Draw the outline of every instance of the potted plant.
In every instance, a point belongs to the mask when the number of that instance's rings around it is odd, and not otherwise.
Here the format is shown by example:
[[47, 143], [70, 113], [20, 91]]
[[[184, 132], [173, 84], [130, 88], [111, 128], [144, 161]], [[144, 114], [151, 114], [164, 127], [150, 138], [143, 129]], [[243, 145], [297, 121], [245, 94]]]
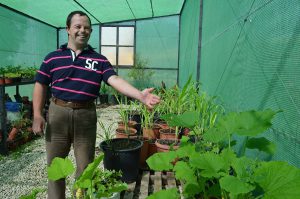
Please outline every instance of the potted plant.
[[118, 100], [119, 108], [119, 114], [121, 118], [121, 121], [118, 122], [118, 127], [116, 130], [116, 137], [118, 138], [137, 137], [137, 129], [136, 131], [135, 126], [137, 124], [135, 121], [129, 120], [128, 111], [129, 110], [125, 107], [127, 103], [127, 98], [125, 97], [124, 99], [125, 105], [122, 100], [116, 99]]
[[21, 68], [20, 74], [21, 72], [22, 81], [30, 81], [34, 79], [36, 72], [39, 69], [35, 66], [31, 67], [25, 67]]
[[132, 80], [134, 85], [139, 89], [143, 89], [149, 87], [151, 80], [151, 78], [154, 74], [154, 72], [148, 69], [146, 69], [148, 62], [147, 60], [142, 58], [138, 55], [135, 56], [135, 61], [134, 65], [130, 68], [128, 75], [128, 77]]
[[[263, 137], [256, 137], [261, 133], [270, 128], [272, 119], [277, 113], [268, 109], [264, 111], [254, 111], [234, 112], [227, 114], [219, 119], [218, 122], [203, 135], [203, 140], [199, 140], [195, 143], [191, 143], [187, 137], [183, 137], [180, 148], [176, 151], [172, 151], [168, 153], [158, 153], [146, 160], [153, 170], [174, 170], [176, 179], [181, 181], [183, 186], [183, 193], [185, 197], [220, 198], [293, 198], [300, 195], [300, 191], [297, 186], [300, 185], [300, 170], [284, 162], [276, 161], [272, 161], [266, 162], [261, 160], [249, 158], [245, 156], [246, 149], [255, 149], [260, 153], [266, 153], [273, 154], [275, 150], [275, 145]], [[197, 118], [198, 112], [189, 112], [176, 117], [174, 121], [183, 126], [185, 125], [193, 129], [197, 124], [197, 120], [192, 118]], [[234, 143], [232, 139], [233, 134], [246, 137], [241, 154], [236, 153], [233, 148]], [[180, 197], [174, 188], [173, 190], [163, 191], [155, 194], [162, 196], [169, 193], [177, 194], [174, 198]], [[177, 162], [175, 166], [170, 163], [176, 158], [181, 158]]]
[[[71, 187], [71, 191], [72, 195], [74, 190], [77, 193], [71, 197], [74, 198], [79, 199], [83, 198], [87, 199], [108, 198], [112, 199], [120, 198], [120, 192], [127, 189], [127, 185], [120, 180], [120, 172], [101, 169], [99, 165], [103, 159], [104, 155], [100, 154], [94, 161], [87, 166], [87, 167]], [[67, 178], [68, 185], [70, 182], [68, 178], [75, 170], [73, 164], [70, 159], [66, 158], [65, 159], [56, 157], [53, 160], [51, 164], [47, 169], [48, 175], [48, 180], [58, 180], [63, 178]]]
[[131, 182], [135, 181], [138, 175], [139, 165], [140, 152], [143, 142], [137, 139], [132, 139], [127, 136], [127, 138], [112, 138], [113, 131], [112, 133], [110, 126], [100, 125], [101, 129], [99, 130], [104, 134], [103, 138], [105, 138], [100, 144], [100, 148], [104, 153], [104, 167], [109, 170], [122, 171], [122, 175], [121, 180], [127, 182]]

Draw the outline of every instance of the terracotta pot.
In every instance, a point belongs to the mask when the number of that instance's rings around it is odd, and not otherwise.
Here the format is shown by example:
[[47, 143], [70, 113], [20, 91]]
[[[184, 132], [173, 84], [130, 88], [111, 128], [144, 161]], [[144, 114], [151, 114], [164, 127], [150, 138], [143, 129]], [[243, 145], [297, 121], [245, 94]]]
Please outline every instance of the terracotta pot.
[[5, 84], [12, 84], [13, 82], [13, 78], [5, 78]]
[[5, 83], [5, 79], [4, 78], [0, 78], [0, 85], [4, 85]]
[[174, 139], [175, 140], [165, 139], [160, 139], [156, 140], [155, 144], [157, 148], [157, 152], [166, 152], [170, 151], [170, 145], [176, 142], [178, 143], [175, 145], [173, 145], [173, 149], [176, 150], [179, 148], [179, 141]]
[[13, 127], [9, 133], [8, 136], [7, 141], [13, 141], [16, 137], [19, 131], [17, 128]]
[[152, 128], [155, 135], [155, 138], [158, 139], [160, 138], [160, 132], [158, 131], [162, 128], [158, 125], [156, 124], [154, 124], [153, 128]]
[[117, 128], [116, 131], [116, 138], [128, 138], [129, 135], [129, 138], [137, 138], [137, 130], [133, 128], [128, 128], [126, 133], [125, 128]]
[[148, 156], [149, 140], [147, 139], [143, 139], [143, 145], [140, 152], [140, 168], [142, 168], [146, 166], [146, 159], [150, 156]]
[[[129, 126], [127, 127], [134, 128], [134, 130], [137, 124], [137, 122], [135, 121], [129, 120], [127, 125]], [[119, 121], [118, 124], [118, 128], [125, 128], [124, 122], [123, 121]]]
[[156, 140], [149, 140], [148, 146], [149, 144], [148, 149], [148, 157], [152, 156], [153, 154], [157, 153], [157, 147], [155, 143]]
[[170, 128], [166, 122], [164, 121], [159, 121], [154, 124], [158, 125], [160, 128], [164, 129], [166, 129]]
[[171, 128], [166, 129], [164, 128], [163, 128], [159, 130], [160, 134], [160, 139], [168, 139], [175, 140], [176, 136], [175, 131], [176, 133], [175, 129]]

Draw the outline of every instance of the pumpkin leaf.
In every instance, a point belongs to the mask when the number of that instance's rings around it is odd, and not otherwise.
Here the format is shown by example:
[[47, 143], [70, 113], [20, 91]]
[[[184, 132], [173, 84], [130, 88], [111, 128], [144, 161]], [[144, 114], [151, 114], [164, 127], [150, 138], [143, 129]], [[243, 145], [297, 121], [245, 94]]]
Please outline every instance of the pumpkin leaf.
[[272, 155], [274, 154], [276, 149], [276, 145], [265, 138], [263, 137], [259, 137], [261, 138], [252, 138], [248, 139], [246, 143], [246, 147], [250, 149], [259, 149], [257, 150], [262, 151]]
[[[236, 177], [234, 176], [227, 175], [227, 176], [222, 177], [219, 182], [220, 182], [220, 184], [221, 188], [225, 190], [230, 193], [231, 196], [236, 196], [240, 194], [243, 194], [248, 193], [253, 190], [254, 190], [255, 187], [248, 183], [242, 181]], [[233, 197], [232, 197], [230, 198], [235, 198]]]
[[156, 153], [147, 159], [146, 161], [150, 168], [154, 170], [159, 171], [169, 170], [173, 168], [173, 164], [170, 163], [175, 160], [176, 156], [176, 155], [175, 151], [170, 151], [168, 152], [160, 153]]
[[47, 169], [48, 177], [48, 179], [55, 181], [60, 179], [65, 178], [70, 175], [75, 171], [75, 169], [71, 160], [66, 157], [65, 159], [63, 158], [57, 157], [53, 159], [50, 165]]
[[175, 188], [171, 188], [173, 189], [161, 190], [147, 197], [146, 199], [164, 199], [169, 198], [176, 199], [180, 198], [180, 194], [179, 196], [177, 189]]
[[195, 175], [194, 171], [187, 163], [182, 161], [178, 161], [174, 167], [173, 171], [175, 171], [175, 173], [176, 179], [183, 180], [184, 180], [191, 183], [197, 183], [197, 179]]
[[266, 162], [262, 163], [260, 167], [258, 167], [254, 174], [255, 180], [262, 188], [264, 191], [264, 198], [269, 199], [284, 199], [289, 198], [293, 199], [295, 198], [299, 198], [300, 194], [300, 170], [297, 168], [285, 162], [273, 161], [271, 162]]
[[225, 166], [225, 162], [224, 162], [223, 158], [216, 154], [212, 153], [207, 153], [203, 154], [200, 154], [196, 156], [192, 156], [190, 159], [190, 165], [195, 168], [197, 168], [202, 170], [200, 173], [201, 176], [209, 178], [214, 177], [218, 178], [220, 175], [218, 172]]

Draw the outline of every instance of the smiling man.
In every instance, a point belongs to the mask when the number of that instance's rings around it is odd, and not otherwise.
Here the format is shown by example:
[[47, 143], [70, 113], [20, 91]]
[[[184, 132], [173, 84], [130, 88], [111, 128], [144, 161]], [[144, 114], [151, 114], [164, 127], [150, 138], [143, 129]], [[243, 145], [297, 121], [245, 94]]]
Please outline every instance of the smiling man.
[[[113, 69], [110, 63], [105, 57], [94, 51], [88, 43], [92, 31], [90, 18], [83, 11], [73, 11], [67, 18], [66, 24], [68, 35], [68, 43], [63, 45], [57, 50], [48, 54], [45, 58], [36, 76], [36, 81], [33, 94], [33, 105], [34, 111], [33, 130], [35, 134], [43, 135], [43, 131], [45, 127], [45, 121], [42, 112], [45, 102], [47, 87], [50, 86], [52, 96], [49, 108], [49, 116], [47, 119], [47, 126], [45, 130], [46, 143], [47, 163], [49, 166], [55, 157], [64, 157], [68, 156], [72, 143], [73, 145], [77, 168], [76, 173], [77, 178], [89, 163], [94, 159], [96, 135], [96, 124], [97, 120], [94, 100], [98, 97], [101, 83], [102, 81], [111, 86], [119, 92], [123, 94], [136, 99], [143, 103], [150, 109], [160, 101], [158, 96], [151, 94], [153, 89], [150, 88], [140, 91], [118, 76]], [[48, 199], [61, 199], [65, 198], [65, 180], [48, 181]]]

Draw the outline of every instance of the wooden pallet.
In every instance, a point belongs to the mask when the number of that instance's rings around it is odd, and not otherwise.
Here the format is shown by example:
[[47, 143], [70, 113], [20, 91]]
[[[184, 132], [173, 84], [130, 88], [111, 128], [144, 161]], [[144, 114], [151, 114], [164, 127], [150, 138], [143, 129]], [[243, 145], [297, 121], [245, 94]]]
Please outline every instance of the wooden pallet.
[[182, 190], [180, 182], [175, 179], [174, 174], [173, 172], [164, 172], [144, 171], [140, 171], [139, 174], [137, 181], [132, 183], [128, 184], [128, 190], [122, 193], [121, 195], [121, 199], [143, 199], [152, 194], [160, 190], [164, 189], [168, 189], [176, 187], [179, 189], [177, 190]]

